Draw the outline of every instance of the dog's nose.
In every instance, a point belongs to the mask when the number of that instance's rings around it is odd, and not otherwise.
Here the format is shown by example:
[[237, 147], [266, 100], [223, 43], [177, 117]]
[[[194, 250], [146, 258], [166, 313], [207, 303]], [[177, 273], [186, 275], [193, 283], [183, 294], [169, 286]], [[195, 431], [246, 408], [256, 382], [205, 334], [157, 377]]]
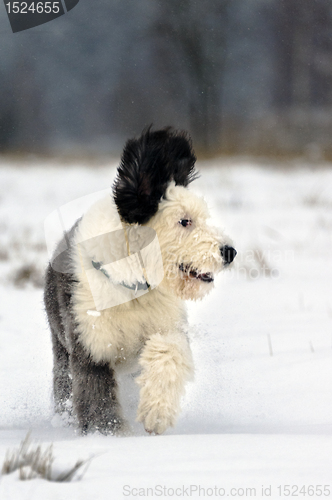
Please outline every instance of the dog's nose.
[[237, 252], [234, 248], [227, 245], [226, 245], [222, 247], [221, 246], [220, 251], [222, 256], [226, 264], [230, 264], [234, 259], [237, 253]]

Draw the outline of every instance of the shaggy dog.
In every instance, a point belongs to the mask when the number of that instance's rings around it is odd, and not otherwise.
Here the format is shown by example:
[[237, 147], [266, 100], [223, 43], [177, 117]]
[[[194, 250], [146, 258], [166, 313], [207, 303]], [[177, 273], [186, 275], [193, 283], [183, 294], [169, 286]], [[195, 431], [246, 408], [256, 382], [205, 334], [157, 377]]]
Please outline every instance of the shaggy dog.
[[199, 300], [213, 288], [214, 275], [232, 263], [236, 253], [229, 240], [219, 231], [206, 224], [209, 216], [205, 202], [187, 189], [188, 184], [196, 178], [194, 153], [189, 135], [169, 128], [157, 131], [146, 130], [138, 139], [129, 140], [125, 145], [112, 194], [94, 204], [65, 236], [58, 246], [46, 273], [45, 304], [52, 336], [54, 363], [54, 395], [56, 411], [63, 414], [67, 409], [70, 400], [82, 433], [97, 431], [105, 434], [122, 432], [126, 427], [118, 400], [116, 374], [122, 368], [132, 371], [136, 359], [140, 367], [140, 373], [136, 380], [141, 392], [136, 419], [143, 423], [146, 431], [160, 434], [175, 423], [186, 381], [193, 375], [193, 362], [186, 332], [187, 315], [184, 300]]

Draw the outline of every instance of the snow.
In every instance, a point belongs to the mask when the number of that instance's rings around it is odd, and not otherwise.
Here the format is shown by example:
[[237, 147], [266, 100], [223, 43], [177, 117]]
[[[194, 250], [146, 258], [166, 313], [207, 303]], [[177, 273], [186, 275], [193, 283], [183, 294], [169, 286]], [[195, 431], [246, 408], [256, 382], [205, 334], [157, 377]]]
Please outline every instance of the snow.
[[101, 315], [102, 314], [98, 311], [91, 310], [87, 310], [87, 314], [92, 316], [97, 317]]
[[[29, 283], [14, 287], [13, 274], [24, 265], [33, 264], [40, 273], [48, 262], [43, 232], [43, 221], [55, 209], [78, 198], [104, 189], [111, 185], [115, 172], [115, 164], [76, 165], [47, 160], [43, 163], [32, 159], [22, 164], [3, 160], [0, 172], [0, 402], [0, 461], [1, 465], [8, 449], [16, 448], [31, 429], [32, 439], [44, 446], [54, 443], [55, 468], [72, 467], [78, 459], [93, 458], [83, 478], [69, 483], [57, 483], [39, 479], [19, 482], [17, 474], [2, 476], [0, 482], [0, 499], [97, 499], [192, 497], [224, 496], [262, 498], [284, 498], [283, 485], [329, 485], [332, 494], [332, 307], [331, 285], [332, 275], [332, 170], [330, 164], [315, 168], [305, 165], [288, 168], [273, 168], [268, 164], [259, 165], [244, 159], [237, 161], [215, 160], [199, 165], [202, 177], [190, 188], [205, 196], [210, 207], [213, 224], [226, 228], [238, 252], [233, 268], [217, 279], [214, 291], [201, 302], [189, 304], [190, 335], [196, 370], [195, 380], [189, 384], [177, 425], [162, 436], [150, 436], [133, 420], [137, 396], [133, 379], [125, 376], [120, 382], [121, 388], [128, 393], [123, 402], [133, 427], [132, 436], [122, 437], [91, 435], [83, 438], [53, 414], [51, 398], [52, 358], [50, 339], [42, 302], [42, 290]], [[322, 497], [317, 489], [314, 494], [296, 495], [314, 498]], [[244, 488], [256, 488], [251, 493]]]

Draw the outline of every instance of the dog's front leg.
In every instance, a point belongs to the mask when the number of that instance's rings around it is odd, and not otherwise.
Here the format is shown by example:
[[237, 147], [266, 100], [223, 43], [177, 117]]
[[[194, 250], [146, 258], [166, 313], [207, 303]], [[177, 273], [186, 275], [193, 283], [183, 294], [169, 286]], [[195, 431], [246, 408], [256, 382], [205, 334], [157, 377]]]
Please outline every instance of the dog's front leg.
[[138, 408], [137, 420], [144, 423], [146, 431], [161, 434], [170, 426], [174, 425], [180, 406], [180, 400], [181, 396], [184, 392], [185, 382], [192, 377], [193, 371], [193, 365], [191, 352], [187, 339], [184, 334], [180, 333], [159, 333], [152, 335], [146, 343], [139, 361], [143, 371], [137, 379], [137, 383], [141, 387], [140, 392], [140, 400]]

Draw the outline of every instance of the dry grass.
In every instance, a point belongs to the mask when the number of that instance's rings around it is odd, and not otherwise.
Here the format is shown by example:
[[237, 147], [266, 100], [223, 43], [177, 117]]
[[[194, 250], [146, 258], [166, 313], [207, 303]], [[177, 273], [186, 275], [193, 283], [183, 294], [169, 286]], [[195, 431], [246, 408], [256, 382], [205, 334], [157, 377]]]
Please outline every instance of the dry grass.
[[27, 284], [31, 284], [37, 288], [42, 288], [44, 284], [44, 277], [40, 269], [33, 263], [26, 263], [14, 271], [10, 277], [14, 285], [18, 288], [24, 288]]
[[18, 288], [24, 288], [31, 286], [38, 288], [43, 288], [45, 267], [48, 260], [48, 256], [46, 246], [40, 234], [36, 235], [30, 227], [24, 226], [19, 230], [3, 224], [0, 223], [0, 253], [1, 275], [1, 282], [7, 283], [11, 283]]
[[309, 207], [321, 207], [325, 208], [330, 209], [332, 208], [332, 203], [328, 198], [324, 197], [323, 193], [318, 190], [313, 190], [303, 197], [303, 204]]
[[[43, 450], [41, 445], [33, 444], [30, 439], [30, 434], [29, 432], [17, 449], [7, 451], [2, 470], [3, 475], [12, 473], [19, 469], [19, 480], [30, 480], [38, 477], [49, 481], [62, 482], [68, 482], [74, 479], [78, 471], [84, 465], [88, 466], [91, 459], [85, 460], [78, 460], [74, 466], [57, 474], [53, 473], [52, 466], [54, 461], [53, 448], [53, 443]], [[86, 470], [87, 466], [83, 472], [75, 479], [81, 479]]]

